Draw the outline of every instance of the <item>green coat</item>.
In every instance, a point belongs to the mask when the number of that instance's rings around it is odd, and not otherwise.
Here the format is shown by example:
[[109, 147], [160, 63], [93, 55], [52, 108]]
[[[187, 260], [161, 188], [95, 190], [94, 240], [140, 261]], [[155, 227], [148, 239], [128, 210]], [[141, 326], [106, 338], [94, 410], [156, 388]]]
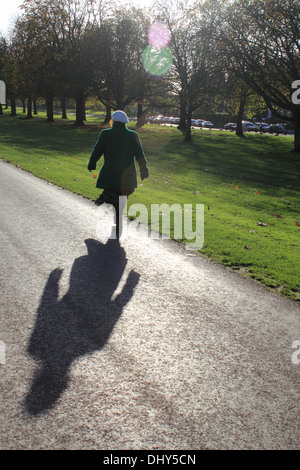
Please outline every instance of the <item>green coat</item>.
[[141, 171], [147, 171], [147, 162], [137, 132], [128, 129], [125, 124], [118, 122], [114, 122], [112, 128], [102, 130], [94, 147], [88, 165], [88, 170], [96, 170], [96, 165], [102, 154], [104, 154], [104, 163], [102, 167], [96, 184], [97, 188], [124, 189], [137, 188], [137, 176], [135, 164], [135, 157], [139, 165]]

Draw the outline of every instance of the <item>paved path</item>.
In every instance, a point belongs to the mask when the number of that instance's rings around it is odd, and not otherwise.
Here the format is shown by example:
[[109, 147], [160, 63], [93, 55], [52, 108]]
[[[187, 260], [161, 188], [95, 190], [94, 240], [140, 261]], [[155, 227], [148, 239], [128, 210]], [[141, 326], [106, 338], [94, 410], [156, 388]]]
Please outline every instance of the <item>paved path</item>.
[[0, 445], [2, 449], [165, 449], [169, 450], [222, 449], [295, 449], [299, 447], [298, 422], [299, 377], [300, 365], [292, 363], [292, 343], [299, 338], [299, 305], [270, 292], [261, 286], [186, 250], [173, 243], [150, 239], [129, 228], [128, 237], [119, 245], [105, 236], [101, 226], [106, 209], [96, 207], [92, 202], [51, 185], [7, 163], [0, 162], [0, 248], [1, 252], [0, 345], [5, 347], [5, 364], [0, 365], [1, 390], [0, 405]]

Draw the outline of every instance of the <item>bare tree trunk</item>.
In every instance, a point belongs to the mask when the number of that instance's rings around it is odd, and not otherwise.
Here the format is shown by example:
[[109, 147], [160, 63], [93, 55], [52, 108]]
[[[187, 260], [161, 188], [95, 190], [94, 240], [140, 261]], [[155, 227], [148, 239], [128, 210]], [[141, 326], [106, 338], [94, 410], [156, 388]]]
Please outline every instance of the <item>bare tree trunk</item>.
[[180, 121], [178, 127], [179, 130], [183, 132], [185, 131], [186, 127], [186, 116], [187, 118], [186, 105], [185, 100], [180, 95]]
[[76, 118], [75, 125], [78, 126], [82, 126], [84, 125], [85, 117], [85, 101], [84, 94], [81, 92], [77, 95], [76, 100]]
[[37, 115], [38, 114], [37, 107], [37, 101], [34, 97], [33, 102], [33, 111], [34, 115]]
[[190, 142], [192, 140], [191, 131], [191, 113], [189, 110], [187, 114], [186, 124], [185, 135], [185, 139], [183, 139], [187, 142]]
[[46, 100], [47, 117], [47, 121], [50, 122], [54, 122], [53, 105], [53, 96], [54, 95], [51, 94], [47, 95]]
[[16, 116], [17, 112], [16, 114], [16, 102], [14, 96], [13, 99], [12, 97], [10, 101], [11, 107], [11, 116]]
[[242, 122], [243, 118], [246, 101], [247, 97], [247, 93], [243, 91], [241, 93], [240, 99], [239, 108], [237, 116], [237, 124], [236, 135], [242, 137], [244, 137]]
[[29, 119], [33, 118], [32, 111], [32, 98], [30, 97], [28, 98], [27, 107], [27, 114], [26, 118]]
[[63, 97], [61, 100], [62, 117], [62, 119], [67, 119], [66, 103], [66, 97]]
[[143, 127], [145, 123], [145, 114], [143, 110], [143, 105], [141, 100], [138, 101], [137, 118], [137, 122], [136, 127], [139, 128]]
[[106, 105], [106, 115], [104, 120], [104, 124], [108, 124], [110, 122], [112, 113], [111, 112], [111, 107], [110, 105]]
[[294, 125], [294, 151], [298, 153], [300, 153], [300, 110], [298, 105], [298, 107], [293, 114], [294, 120], [295, 118]]
[[300, 153], [300, 121], [296, 123], [295, 122], [294, 129], [294, 150], [295, 152]]

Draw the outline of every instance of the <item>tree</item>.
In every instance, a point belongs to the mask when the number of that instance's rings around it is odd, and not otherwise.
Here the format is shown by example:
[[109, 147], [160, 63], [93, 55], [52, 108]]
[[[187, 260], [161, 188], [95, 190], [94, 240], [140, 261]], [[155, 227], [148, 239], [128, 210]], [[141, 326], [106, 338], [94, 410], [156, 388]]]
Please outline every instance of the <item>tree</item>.
[[22, 51], [26, 50], [26, 84], [27, 88], [32, 76], [35, 76], [35, 93], [45, 98], [46, 102], [48, 122], [53, 120], [53, 102], [55, 97], [59, 97], [63, 103], [68, 95], [76, 99], [76, 124], [82, 125], [85, 117], [84, 108], [85, 100], [91, 87], [90, 72], [88, 68], [89, 60], [88, 51], [86, 47], [88, 34], [96, 20], [97, 13], [95, 9], [95, 4], [93, 0], [25, 0], [22, 6], [23, 14], [16, 24], [14, 42]]
[[16, 104], [17, 82], [17, 76], [16, 78], [17, 70], [16, 62], [11, 52], [10, 46], [8, 46], [8, 50], [2, 59], [3, 59], [3, 67], [1, 67], [1, 75], [4, 80], [6, 84], [6, 98], [10, 101], [11, 111], [11, 116], [16, 116]]
[[109, 115], [111, 109], [123, 109], [134, 101], [139, 101], [145, 94], [146, 82], [141, 60], [141, 51], [144, 49], [146, 40], [145, 29], [140, 26], [145, 23], [144, 19], [138, 10], [129, 11], [125, 9], [117, 10], [109, 17], [105, 19], [98, 27], [94, 29], [90, 37], [90, 41], [93, 46], [93, 56], [91, 70], [93, 70], [94, 91], [98, 98], [106, 107], [108, 111], [107, 118], [109, 120]]
[[63, 46], [63, 68], [65, 79], [64, 81], [71, 96], [75, 98], [76, 106], [76, 118], [75, 125], [83, 125], [85, 118], [85, 101], [91, 92], [93, 85], [92, 75], [90, 67], [91, 58], [91, 54], [89, 38], [97, 20], [97, 14], [93, 0], [64, 0], [62, 5], [63, 9], [63, 14], [61, 27], [62, 35], [60, 39]]
[[58, 6], [58, 1], [54, 0], [24, 0], [22, 7], [23, 13], [17, 21], [13, 33], [13, 39], [12, 43], [13, 49], [17, 58], [18, 72], [22, 77], [22, 87], [29, 100], [28, 113], [29, 118], [31, 114], [31, 99], [35, 104], [37, 98], [44, 97], [46, 101], [47, 115], [48, 121], [53, 121], [53, 101], [56, 93], [60, 88], [61, 69], [60, 68], [60, 58], [58, 46], [56, 39], [57, 32], [53, 27], [54, 18], [56, 18], [56, 23], [60, 12]]
[[38, 37], [35, 26], [35, 22], [30, 18], [24, 16], [20, 16], [15, 25], [12, 36], [11, 52], [16, 67], [15, 80], [15, 88], [17, 91], [17, 95], [23, 99], [27, 98], [27, 118], [32, 118], [32, 102], [40, 93], [40, 76], [44, 67], [45, 62], [42, 52], [42, 48], [39, 44]]
[[[220, 50], [226, 55], [229, 67], [238, 78], [242, 79], [247, 86], [261, 96], [272, 113], [280, 119], [289, 120], [293, 125], [295, 130], [294, 151], [300, 153], [300, 105], [291, 101], [292, 83], [300, 77], [300, 5], [299, 0], [236, 0], [227, 4], [223, 13], [215, 23], [215, 28], [219, 41]], [[288, 110], [290, 113], [289, 117], [283, 114], [283, 110]]]
[[236, 77], [231, 71], [226, 74], [226, 80], [225, 82], [219, 91], [216, 101], [216, 105], [222, 104], [231, 117], [230, 120], [234, 120], [237, 124], [236, 135], [243, 137], [244, 135], [242, 121], [245, 115], [252, 116], [265, 111], [266, 107], [264, 100], [246, 85], [244, 81]]
[[205, 103], [207, 99], [215, 93], [223, 80], [224, 76], [215, 57], [211, 42], [210, 25], [201, 4], [192, 5], [188, 8], [185, 3], [180, 3], [170, 0], [160, 5], [159, 18], [166, 23], [170, 31], [170, 46], [173, 54], [174, 72], [170, 79], [173, 85], [173, 93], [177, 95], [180, 106], [180, 113], [181, 121], [179, 126], [184, 132], [186, 141], [191, 140], [191, 123], [192, 113], [198, 108]]
[[[5, 58], [7, 55], [7, 51], [8, 47], [7, 42], [4, 37], [0, 36], [0, 78], [2, 82], [4, 78], [4, 70], [5, 62]], [[4, 113], [3, 112], [2, 107], [2, 103], [0, 103], [0, 114]]]

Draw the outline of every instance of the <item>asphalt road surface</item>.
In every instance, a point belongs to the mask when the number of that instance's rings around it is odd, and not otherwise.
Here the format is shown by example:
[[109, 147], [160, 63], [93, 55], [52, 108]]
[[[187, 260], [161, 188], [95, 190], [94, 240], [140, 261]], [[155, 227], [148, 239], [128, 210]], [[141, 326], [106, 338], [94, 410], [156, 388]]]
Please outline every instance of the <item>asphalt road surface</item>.
[[120, 244], [108, 237], [106, 224], [108, 209], [102, 206], [98, 208], [90, 201], [49, 184], [7, 163], [0, 161], [1, 282], [0, 357], [1, 396], [0, 449], [94, 449], [113, 450], [292, 449], [299, 448], [299, 365], [292, 359], [300, 357], [292, 347], [293, 342], [300, 339], [298, 305], [169, 241], [153, 240], [129, 225], [127, 236]]

